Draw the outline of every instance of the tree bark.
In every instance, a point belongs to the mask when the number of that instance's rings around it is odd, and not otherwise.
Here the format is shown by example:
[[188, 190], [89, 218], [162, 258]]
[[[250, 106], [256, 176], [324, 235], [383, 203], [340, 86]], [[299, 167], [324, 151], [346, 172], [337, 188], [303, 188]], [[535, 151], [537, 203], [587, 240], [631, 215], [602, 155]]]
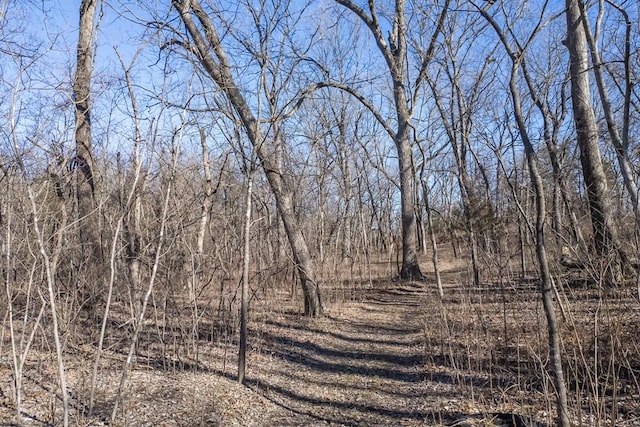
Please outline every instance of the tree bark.
[[397, 0], [396, 4], [394, 26], [389, 36], [389, 43], [388, 52], [385, 56], [388, 62], [393, 86], [393, 97], [396, 110], [397, 130], [394, 139], [398, 155], [401, 201], [402, 229], [402, 266], [399, 274], [402, 279], [419, 280], [423, 278], [418, 259], [418, 250], [415, 199], [416, 189], [416, 179], [413, 164], [413, 154], [411, 136], [411, 122], [412, 114], [406, 94], [406, 76], [407, 72], [405, 63], [407, 54], [407, 30], [405, 18], [405, 0]]
[[206, 232], [208, 220], [210, 215], [212, 204], [212, 199], [214, 191], [213, 186], [206, 137], [204, 129], [200, 129], [199, 132], [202, 151], [202, 165], [205, 179], [204, 188], [204, 196], [201, 207], [201, 212], [197, 238], [197, 255], [200, 263], [204, 250], [204, 240]]
[[[90, 87], [93, 68], [93, 54], [94, 18], [98, 0], [82, 0], [80, 10], [79, 35], [77, 49], [77, 66], [73, 89], [75, 120], [76, 165], [77, 173], [76, 195], [78, 204], [79, 228], [82, 255], [87, 260], [89, 271], [95, 274], [99, 265], [102, 261], [99, 221], [96, 211], [97, 207], [95, 200], [96, 183], [91, 131], [91, 116]], [[94, 277], [87, 280], [97, 279]]]
[[[398, 154], [401, 202], [402, 224], [402, 266], [400, 272], [401, 279], [420, 280], [423, 278], [418, 259], [418, 249], [416, 219], [415, 208], [415, 194], [416, 180], [413, 168], [413, 160], [412, 147], [409, 132], [409, 122], [405, 116], [402, 123], [399, 127], [399, 131], [395, 141]], [[399, 113], [398, 120], [400, 120], [403, 114]]]
[[598, 130], [590, 96], [590, 85], [587, 43], [586, 36], [582, 22], [580, 0], [566, 0], [567, 37], [566, 42], [569, 51], [570, 63], [571, 96], [574, 121], [579, 149], [583, 176], [587, 191], [596, 254], [600, 257], [608, 256], [612, 252], [616, 253], [621, 256], [623, 263], [626, 258], [620, 246], [616, 228], [613, 219], [609, 190], [599, 148]]
[[342, 219], [343, 235], [341, 246], [341, 257], [343, 261], [351, 259], [352, 245], [352, 214], [353, 194], [349, 148], [348, 146], [346, 132], [346, 106], [342, 106], [339, 115], [339, 121], [338, 126], [339, 132], [336, 151], [338, 162], [338, 166], [341, 172], [342, 182], [343, 187], [342, 190], [343, 199], [345, 204], [344, 215]]
[[240, 322], [240, 336], [238, 362], [238, 383], [245, 384], [248, 323], [249, 287], [250, 261], [250, 239], [253, 191], [254, 159], [251, 159], [251, 163], [247, 169], [246, 184], [245, 218], [244, 227], [243, 250], [242, 288], [241, 297]]
[[439, 266], [438, 253], [438, 249], [436, 237], [433, 225], [431, 209], [429, 198], [429, 192], [426, 181], [422, 181], [423, 193], [423, 197], [425, 205], [425, 209], [427, 217], [428, 231], [431, 244], [432, 254], [432, 260], [438, 293], [441, 300], [444, 296], [444, 294]]
[[[596, 40], [591, 30], [584, 3], [580, 0], [578, 3], [581, 11], [582, 17], [583, 28], [592, 58], [593, 70], [603, 111], [611, 141], [614, 147], [623, 181], [628, 193], [636, 219], [640, 218], [638, 199], [638, 188], [631, 163], [628, 151], [628, 140], [622, 137], [615, 119], [613, 110], [607, 88], [602, 71], [603, 65]], [[625, 83], [627, 87], [624, 102], [628, 104], [630, 95], [629, 88], [631, 85], [630, 78], [627, 74]], [[626, 49], [624, 61], [627, 67], [630, 54], [628, 50], [629, 44], [625, 44]], [[625, 125], [628, 127], [627, 108], [625, 104]], [[627, 32], [629, 32], [630, 23], [627, 15], [625, 15], [627, 27]], [[627, 134], [628, 131], [623, 130], [623, 134]]]
[[553, 377], [556, 390], [557, 413], [560, 426], [567, 427], [571, 425], [568, 416], [568, 403], [567, 392], [562, 363], [560, 336], [559, 327], [554, 307], [553, 279], [549, 267], [546, 253], [545, 234], [546, 211], [545, 192], [542, 178], [538, 170], [537, 159], [534, 148], [529, 139], [516, 82], [516, 78], [518, 67], [518, 62], [514, 61], [510, 86], [516, 119], [525, 150], [530, 177], [535, 191], [536, 209], [535, 238], [536, 254], [540, 271], [541, 284], [540, 289], [547, 322], [547, 328], [549, 343], [549, 355], [554, 375]]

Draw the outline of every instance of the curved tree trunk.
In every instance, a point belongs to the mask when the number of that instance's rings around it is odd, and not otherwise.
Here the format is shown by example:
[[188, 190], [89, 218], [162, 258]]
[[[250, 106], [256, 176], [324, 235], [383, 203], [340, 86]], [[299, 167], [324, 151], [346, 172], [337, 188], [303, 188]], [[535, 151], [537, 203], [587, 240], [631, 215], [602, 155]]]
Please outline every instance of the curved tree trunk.
[[[282, 176], [267, 166], [270, 163], [263, 160], [262, 163], [265, 169], [270, 186], [274, 195], [279, 212], [282, 219], [287, 237], [292, 250], [294, 260], [303, 292], [304, 298], [304, 313], [308, 316], [317, 316], [322, 314], [322, 305], [320, 289], [315, 279], [314, 264], [307, 244], [295, 214], [292, 196], [290, 189], [284, 188]], [[258, 155], [262, 158], [259, 150]]]
[[535, 236], [536, 254], [540, 271], [540, 288], [547, 324], [549, 355], [554, 376], [553, 377], [556, 393], [558, 425], [564, 427], [570, 426], [568, 411], [568, 402], [566, 385], [562, 363], [562, 352], [559, 327], [554, 307], [553, 279], [550, 270], [546, 253], [545, 234], [546, 211], [545, 192], [542, 178], [539, 172], [535, 150], [529, 138], [522, 110], [520, 98], [517, 87], [516, 78], [519, 66], [518, 62], [514, 59], [510, 87], [514, 108], [515, 115], [521, 137], [525, 150], [530, 177], [535, 191], [536, 211]]
[[[546, 206], [545, 193], [543, 181], [538, 169], [538, 162], [535, 148], [530, 140], [518, 85], [518, 75], [520, 69], [526, 67], [524, 53], [529, 45], [522, 45], [518, 44], [516, 48], [512, 48], [503, 31], [493, 18], [484, 10], [478, 10], [496, 31], [512, 62], [511, 76], [509, 83], [509, 88], [518, 129], [524, 148], [530, 177], [535, 193], [536, 220], [535, 227], [535, 237], [536, 253], [540, 274], [540, 290], [547, 323], [549, 355], [555, 388], [558, 420], [558, 425], [562, 427], [569, 427], [571, 424], [569, 420], [567, 391], [562, 362], [562, 352], [560, 332], [554, 307], [554, 285], [547, 258], [545, 237], [546, 219]], [[532, 98], [536, 98], [537, 94], [529, 87]], [[528, 40], [533, 40], [534, 32]]]
[[[628, 151], [628, 140], [622, 136], [617, 125], [607, 88], [602, 71], [603, 63], [598, 49], [597, 42], [592, 32], [587, 14], [585, 10], [585, 6], [582, 2], [578, 2], [581, 11], [582, 17], [583, 28], [592, 58], [593, 70], [603, 111], [611, 141], [616, 153], [621, 175], [629, 196], [636, 219], [640, 217], [638, 201], [638, 187]], [[624, 119], [627, 130], [623, 129], [623, 136], [628, 130], [628, 106], [630, 94], [629, 90], [631, 85], [630, 78], [625, 68], [626, 79], [625, 101], [625, 115]], [[626, 69], [629, 59], [629, 44], [625, 43], [626, 50], [624, 60]], [[628, 16], [625, 15], [626, 26], [628, 33], [631, 25]]]
[[[226, 53], [222, 47], [212, 20], [202, 8], [198, 0], [185, 1], [173, 0], [172, 5], [178, 12], [180, 17], [193, 41], [193, 45], [189, 51], [204, 68], [213, 80], [224, 93], [239, 117], [250, 141], [256, 152], [275, 198], [277, 207], [289, 241], [304, 295], [304, 313], [308, 316], [318, 316], [322, 314], [322, 307], [319, 287], [315, 279], [314, 266], [306, 241], [294, 210], [293, 197], [293, 190], [283, 175], [277, 161], [274, 145], [266, 143], [258, 121], [238, 87], [232, 75]], [[198, 23], [194, 22], [194, 15]]]

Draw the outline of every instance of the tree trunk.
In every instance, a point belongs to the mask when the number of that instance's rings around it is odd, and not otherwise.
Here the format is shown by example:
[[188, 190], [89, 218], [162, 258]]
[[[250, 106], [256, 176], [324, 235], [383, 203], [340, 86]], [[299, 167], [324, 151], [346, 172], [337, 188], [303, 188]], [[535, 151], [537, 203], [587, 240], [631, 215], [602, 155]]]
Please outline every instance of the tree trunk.
[[416, 181], [413, 169], [413, 161], [411, 145], [409, 134], [409, 123], [405, 116], [403, 125], [401, 125], [396, 142], [400, 175], [401, 210], [402, 218], [402, 266], [400, 272], [401, 279], [417, 280], [421, 280], [423, 277], [418, 260], [418, 250], [415, 205], [415, 200], [414, 200]]
[[343, 199], [345, 204], [344, 217], [342, 218], [343, 234], [341, 245], [341, 257], [343, 261], [351, 258], [352, 246], [352, 204], [353, 195], [350, 160], [350, 147], [348, 147], [345, 127], [346, 125], [346, 112], [344, 107], [340, 112], [340, 121], [338, 124], [339, 132], [337, 152], [338, 160], [338, 165], [341, 171], [343, 190]]
[[[628, 140], [622, 137], [615, 119], [613, 110], [602, 70], [603, 64], [598, 48], [597, 43], [591, 30], [584, 3], [580, 0], [578, 4], [581, 10], [583, 27], [586, 39], [588, 43], [593, 65], [593, 71], [597, 85], [602, 107], [610, 137], [615, 150], [624, 184], [628, 192], [636, 219], [640, 218], [638, 199], [638, 188], [629, 156], [628, 149]], [[626, 77], [625, 103], [629, 102], [630, 92], [629, 94], [630, 78], [627, 74]], [[629, 45], [626, 44], [627, 51], [625, 53], [625, 66], [627, 68], [630, 54], [628, 51]], [[625, 125], [628, 126], [627, 107], [625, 104]], [[629, 31], [630, 23], [626, 15], [627, 31]], [[623, 134], [627, 134], [628, 130], [623, 130]]]
[[[205, 179], [204, 188], [204, 196], [201, 207], [201, 212], [197, 238], [197, 254], [200, 263], [203, 253], [204, 255], [204, 240], [207, 228], [207, 225], [211, 210], [213, 193], [214, 193], [207, 144], [204, 129], [199, 130], [202, 153], [202, 165]], [[222, 169], [224, 169], [224, 161], [223, 163]]]
[[567, 392], [562, 363], [561, 352], [560, 333], [554, 307], [553, 279], [549, 267], [546, 253], [545, 234], [546, 208], [544, 185], [538, 169], [535, 150], [529, 139], [522, 110], [516, 82], [518, 63], [514, 61], [514, 65], [512, 77], [510, 84], [516, 119], [525, 150], [530, 177], [535, 191], [536, 211], [535, 238], [536, 252], [540, 273], [541, 284], [540, 289], [547, 322], [547, 328], [549, 343], [549, 355], [554, 375], [553, 377], [556, 390], [556, 396], [558, 420], [558, 424], [563, 427], [570, 426], [568, 415], [568, 405]]
[[[361, 95], [352, 89], [347, 91], [355, 95], [373, 114], [393, 139], [397, 150], [398, 158], [401, 201], [402, 231], [402, 266], [399, 273], [402, 279], [423, 279], [418, 260], [418, 250], [415, 203], [416, 178], [414, 173], [411, 134], [414, 103], [409, 103], [411, 91], [415, 91], [414, 96], [425, 79], [428, 66], [433, 56], [436, 44], [442, 30], [444, 20], [447, 15], [449, 2], [446, 0], [436, 23], [427, 48], [422, 54], [421, 62], [418, 66], [419, 71], [415, 81], [410, 82], [408, 70], [410, 59], [407, 36], [408, 30], [406, 19], [407, 7], [406, 0], [396, 0], [391, 28], [382, 28], [378, 20], [378, 13], [372, 0], [368, 2], [368, 12], [361, 6], [350, 0], [336, 0], [336, 2], [347, 8], [357, 16], [369, 29], [379, 50], [384, 58], [393, 86], [393, 105], [396, 115], [396, 127], [387, 122], [376, 108]], [[382, 34], [388, 34], [387, 38]]]
[[431, 244], [432, 254], [432, 260], [438, 293], [441, 300], [444, 296], [444, 294], [440, 272], [438, 256], [438, 248], [433, 225], [431, 209], [429, 198], [429, 193], [427, 184], [424, 180], [422, 183], [423, 191], [423, 196], [427, 218], [428, 230]]
[[608, 256], [612, 251], [617, 253], [625, 260], [624, 254], [621, 250], [616, 229], [613, 220], [610, 195], [598, 144], [598, 130], [590, 96], [589, 68], [586, 35], [581, 21], [580, 0], [566, 0], [567, 35], [566, 44], [568, 48], [570, 57], [570, 73], [573, 114], [579, 149], [583, 176], [587, 190], [594, 240], [594, 249], [599, 257]]
[[[470, 125], [469, 120], [464, 118], [468, 115], [462, 105], [462, 96], [460, 86], [454, 79], [451, 83], [456, 89], [455, 99], [457, 103], [453, 102], [449, 105], [445, 106], [433, 80], [428, 78], [429, 85], [433, 94], [437, 109], [440, 115], [452, 148], [457, 168], [457, 181], [460, 191], [471, 261], [474, 286], [479, 286], [481, 282], [478, 255], [478, 234], [477, 230], [479, 221], [474, 212], [479, 199], [475, 194], [473, 181], [468, 172], [467, 161], [467, 152], [469, 152], [469, 137]], [[457, 111], [457, 118], [453, 115], [449, 118], [449, 111]]]
[[[75, 130], [77, 181], [76, 192], [78, 207], [78, 223], [82, 256], [87, 260], [89, 272], [95, 276], [98, 272], [97, 268], [102, 261], [102, 255], [98, 215], [96, 211], [97, 206], [95, 200], [95, 164], [93, 154], [91, 131], [90, 102], [90, 87], [93, 65], [93, 50], [94, 18], [98, 0], [82, 0], [80, 10], [79, 35], [77, 49], [77, 66], [73, 89], [75, 120]], [[96, 280], [98, 277], [89, 277], [88, 282]], [[84, 288], [85, 293], [93, 291]]]
[[252, 159], [247, 172], [245, 212], [243, 251], [242, 287], [241, 298], [240, 321], [240, 336], [238, 362], [238, 381], [241, 385], [245, 383], [248, 324], [249, 283], [250, 253], [250, 240], [251, 222], [252, 204], [253, 174], [254, 160]]
[[389, 41], [391, 48], [386, 55], [393, 83], [393, 96], [396, 110], [397, 124], [397, 132], [394, 139], [398, 155], [401, 200], [402, 230], [402, 266], [399, 274], [402, 279], [421, 280], [423, 276], [419, 266], [415, 203], [416, 181], [413, 164], [413, 153], [411, 139], [411, 122], [412, 112], [409, 105], [406, 93], [406, 56], [407, 42], [406, 38], [405, 5], [404, 1], [397, 1], [396, 5], [394, 27], [389, 37]]
[[318, 316], [322, 314], [322, 304], [319, 286], [315, 281], [314, 266], [307, 244], [294, 212], [292, 198], [290, 194], [282, 189], [280, 184], [276, 183], [282, 179], [279, 175], [272, 172], [268, 172], [267, 177], [270, 183], [273, 181], [271, 185], [281, 217], [283, 221], [287, 237], [291, 247], [304, 297], [304, 314], [307, 316]]
[[[494, 29], [500, 38], [512, 62], [511, 76], [509, 84], [509, 88], [513, 104], [514, 114], [521, 139], [524, 146], [529, 174], [534, 191], [536, 212], [535, 235], [536, 254], [540, 271], [540, 289], [547, 322], [549, 357], [551, 361], [556, 397], [558, 425], [562, 427], [567, 427], [571, 425], [569, 420], [567, 391], [562, 364], [562, 357], [559, 328], [554, 307], [554, 288], [553, 279], [549, 267], [546, 252], [545, 232], [546, 220], [546, 207], [545, 192], [542, 178], [539, 172], [536, 151], [529, 137], [518, 85], [518, 76], [521, 65], [524, 69], [524, 53], [528, 46], [517, 44], [517, 48], [512, 48], [501, 28], [491, 16], [485, 10], [479, 9], [482, 15]], [[533, 39], [535, 33], [530, 36], [529, 41]], [[536, 97], [535, 93], [531, 92], [532, 97]]]

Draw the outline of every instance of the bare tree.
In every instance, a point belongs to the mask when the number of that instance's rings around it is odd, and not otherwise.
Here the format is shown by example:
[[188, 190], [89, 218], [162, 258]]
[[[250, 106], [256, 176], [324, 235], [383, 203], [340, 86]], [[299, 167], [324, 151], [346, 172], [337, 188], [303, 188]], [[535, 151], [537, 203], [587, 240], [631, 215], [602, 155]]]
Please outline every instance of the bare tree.
[[[281, 149], [282, 135], [275, 128], [284, 113], [272, 117], [268, 125], [272, 133], [263, 130], [259, 117], [252, 110], [250, 103], [242, 92], [233, 74], [233, 69], [211, 16], [204, 9], [198, 0], [172, 0], [172, 6], [177, 12], [186, 29], [187, 35], [184, 42], [177, 43], [184, 46], [187, 54], [200, 64], [225, 95], [237, 114], [251, 143], [254, 148], [269, 182], [292, 250], [304, 296], [304, 313], [308, 316], [317, 316], [323, 313], [319, 286], [315, 278], [313, 261], [295, 211], [291, 184], [278, 163], [277, 151]], [[275, 92], [268, 89], [267, 94], [272, 108], [276, 108]], [[271, 58], [259, 56], [255, 61], [264, 65]], [[267, 142], [270, 137], [273, 143]], [[254, 15], [259, 17], [259, 12]]]
[[111, 422], [115, 421], [121, 401], [129, 371], [135, 357], [135, 353], [138, 343], [139, 336], [144, 327], [144, 321], [147, 307], [153, 292], [161, 263], [161, 259], [164, 252], [164, 248], [168, 213], [171, 193], [175, 190], [174, 184], [178, 154], [182, 141], [182, 133], [183, 129], [179, 129], [174, 136], [172, 143], [175, 144], [171, 148], [171, 161], [167, 185], [161, 207], [159, 228], [152, 262], [146, 290], [141, 298], [139, 313], [135, 313], [137, 317], [134, 321], [134, 327], [127, 355], [120, 378], [119, 385], [114, 401], [111, 417]]
[[[353, 233], [354, 211], [353, 164], [352, 158], [355, 156], [357, 137], [354, 133], [363, 125], [361, 106], [347, 94], [325, 89], [303, 106], [302, 125], [305, 129], [305, 135], [311, 142], [316, 159], [317, 183], [313, 185], [318, 188], [319, 202], [322, 202], [318, 209], [320, 217], [324, 217], [326, 224], [319, 224], [321, 234], [327, 226], [329, 230], [325, 240], [335, 241], [336, 255], [339, 247], [339, 256], [342, 261], [354, 261], [352, 256], [354, 250]], [[328, 199], [337, 188], [339, 197], [338, 208], [339, 214], [334, 210], [335, 206], [328, 206]]]
[[[42, 193], [47, 194], [52, 185], [48, 180], [38, 185], [29, 176], [30, 172], [24, 154], [20, 148], [17, 121], [19, 105], [18, 98], [18, 88], [13, 95], [11, 111], [9, 118], [10, 129], [9, 140], [17, 166], [26, 190], [29, 206], [29, 217], [28, 232], [34, 236], [43, 274], [42, 281], [46, 285], [47, 297], [41, 296], [43, 302], [47, 302], [50, 310], [51, 322], [51, 332], [53, 336], [63, 409], [63, 423], [65, 427], [69, 425], [70, 402], [65, 371], [63, 337], [59, 319], [62, 314], [59, 306], [58, 295], [58, 277], [57, 272], [58, 260], [63, 249], [63, 232], [66, 225], [66, 207], [60, 201], [59, 194], [56, 190], [56, 207], [63, 210], [62, 218], [64, 222], [52, 236], [47, 219], [46, 212], [42, 207], [39, 197]], [[14, 340], [13, 349], [16, 387], [20, 386], [20, 381], [24, 360], [17, 361], [17, 352]], [[24, 70], [19, 69], [15, 87], [20, 88], [23, 83], [23, 76]], [[28, 340], [24, 348], [24, 358], [33, 340], [33, 334]], [[16, 403], [20, 405], [20, 390], [16, 389]], [[38, 317], [38, 324], [40, 321], [41, 311]]]
[[[99, 222], [95, 197], [96, 193], [96, 182], [95, 165], [91, 132], [91, 81], [93, 69], [94, 35], [94, 21], [98, 0], [82, 0], [80, 7], [80, 17], [75, 80], [73, 86], [73, 94], [75, 117], [75, 138], [76, 148], [75, 159], [77, 171], [77, 194], [81, 253], [87, 260], [89, 269], [96, 277], [87, 277], [88, 281], [95, 280], [99, 273], [96, 269], [102, 261], [102, 254], [100, 237]], [[87, 293], [95, 291], [84, 288], [82, 298], [88, 298]]]
[[622, 60], [624, 64], [623, 95], [623, 105], [622, 132], [615, 118], [608, 88], [604, 78], [604, 66], [597, 40], [604, 11], [604, 0], [600, 0], [596, 28], [596, 34], [593, 33], [585, 5], [582, 1], [577, 2], [580, 8], [581, 18], [585, 36], [588, 43], [596, 83], [611, 142], [614, 147], [623, 181], [628, 193], [637, 222], [640, 221], [640, 208], [638, 196], [637, 176], [634, 172], [630, 163], [628, 134], [629, 130], [629, 114], [632, 85], [630, 70], [630, 44], [631, 22], [629, 17], [625, 10], [613, 2], [609, 2], [624, 16], [625, 26], [625, 36], [624, 51]]
[[[536, 255], [540, 272], [540, 289], [546, 318], [549, 343], [549, 356], [553, 370], [556, 395], [558, 422], [560, 426], [567, 427], [571, 425], [569, 421], [567, 391], [562, 363], [562, 352], [559, 327], [554, 308], [554, 285], [548, 261], [545, 238], [546, 220], [546, 205], [544, 184], [539, 170], [536, 150], [530, 137], [518, 84], [518, 78], [522, 70], [526, 67], [525, 54], [535, 36], [548, 22], [545, 12], [547, 8], [545, 4], [533, 29], [532, 33], [526, 38], [526, 42], [522, 43], [518, 40], [510, 41], [508, 35], [514, 34], [503, 30], [488, 12], [486, 8], [477, 7], [484, 18], [491, 24], [503, 45], [512, 63], [509, 84], [509, 88], [514, 110], [514, 114], [521, 140], [524, 146], [530, 178], [535, 192], [536, 209], [535, 234]], [[534, 99], [538, 95], [532, 91], [531, 95]]]
[[[565, 42], [569, 52], [570, 65], [571, 97], [577, 142], [580, 150], [580, 157], [584, 182], [587, 190], [594, 240], [594, 247], [596, 254], [600, 257], [605, 257], [614, 253], [623, 264], [627, 264], [627, 256], [620, 244], [611, 206], [611, 198], [599, 146], [599, 133], [591, 100], [587, 38], [582, 16], [583, 0], [566, 0], [567, 37]], [[615, 273], [615, 263], [613, 263], [614, 268], [607, 267], [607, 271]]]
[[238, 364], [238, 383], [245, 384], [247, 340], [248, 334], [249, 299], [251, 248], [251, 241], [252, 203], [254, 179], [256, 164], [255, 152], [251, 151], [250, 159], [245, 158], [243, 167], [246, 181], [244, 230], [243, 243], [242, 289], [241, 294], [240, 321], [240, 334]]
[[409, 52], [409, 36], [410, 28], [407, 22], [408, 5], [406, 0], [396, 0], [391, 20], [391, 30], [385, 38], [384, 24], [380, 22], [379, 12], [373, 0], [368, 1], [368, 11], [351, 0], [335, 0], [349, 10], [366, 25], [384, 59], [392, 84], [392, 96], [395, 113], [394, 120], [386, 120], [368, 99], [353, 88], [345, 85], [334, 85], [356, 96], [375, 116], [394, 142], [397, 150], [401, 199], [402, 231], [402, 265], [399, 276], [406, 279], [421, 279], [422, 275], [419, 264], [416, 219], [416, 179], [413, 159], [412, 120], [420, 88], [427, 74], [429, 65], [433, 57], [442, 28], [443, 21], [447, 15], [450, 1], [446, 0], [443, 5], [436, 21], [426, 50], [419, 53], [418, 74], [412, 79], [408, 65], [411, 56]]
[[[454, 14], [444, 24], [447, 28], [444, 43], [444, 58], [440, 71], [434, 76], [425, 76], [453, 154], [457, 170], [456, 174], [469, 244], [474, 285], [479, 286], [481, 282], [479, 259], [479, 240], [483, 230], [493, 217], [493, 210], [489, 196], [489, 186], [485, 171], [485, 166], [479, 160], [472, 142], [472, 135], [476, 119], [475, 114], [485, 95], [484, 90], [495, 75], [492, 71], [495, 67], [495, 60], [493, 56], [496, 46], [489, 47], [485, 57], [472, 77], [464, 75], [463, 63], [472, 51], [477, 51], [477, 47], [471, 42], [482, 35], [484, 25], [478, 26], [473, 19], [464, 20], [465, 14]], [[477, 186], [476, 181], [483, 181], [485, 185], [484, 191]], [[472, 167], [474, 163], [481, 176], [474, 175]], [[441, 89], [443, 83], [448, 86]]]

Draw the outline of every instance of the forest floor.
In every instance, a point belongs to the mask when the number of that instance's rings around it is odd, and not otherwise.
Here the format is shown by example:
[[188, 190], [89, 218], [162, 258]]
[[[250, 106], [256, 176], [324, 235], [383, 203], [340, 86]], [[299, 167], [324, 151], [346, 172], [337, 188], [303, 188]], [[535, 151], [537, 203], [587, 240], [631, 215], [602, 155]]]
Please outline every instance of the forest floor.
[[[553, 405], [548, 376], [539, 372], [535, 359], [544, 360], [544, 331], [535, 325], [544, 315], [529, 284], [509, 291], [509, 306], [494, 288], [489, 295], [471, 294], [453, 284], [445, 286], [446, 299], [440, 302], [433, 282], [403, 282], [375, 279], [359, 286], [344, 302], [327, 304], [325, 316], [317, 319], [304, 318], [289, 307], [252, 313], [246, 385], [236, 383], [237, 344], [233, 341], [216, 341], [204, 326], [188, 352], [179, 341], [180, 333], [162, 334], [162, 342], [149, 336], [141, 347], [125, 384], [116, 422], [109, 422], [126, 355], [126, 339], [111, 344], [102, 358], [95, 386], [95, 403], [91, 415], [87, 414], [95, 348], [85, 343], [70, 347], [65, 357], [68, 386], [72, 398], [71, 425], [184, 426], [444, 426], [543, 426], [552, 423]], [[54, 351], [32, 350], [25, 364], [22, 415], [16, 418], [11, 381], [12, 377], [5, 336], [0, 378], [0, 425], [60, 425], [60, 401]], [[616, 401], [621, 414], [617, 421], [620, 426], [640, 425], [640, 412], [636, 398], [622, 396]], [[500, 315], [509, 311], [515, 320], [507, 324]]]

